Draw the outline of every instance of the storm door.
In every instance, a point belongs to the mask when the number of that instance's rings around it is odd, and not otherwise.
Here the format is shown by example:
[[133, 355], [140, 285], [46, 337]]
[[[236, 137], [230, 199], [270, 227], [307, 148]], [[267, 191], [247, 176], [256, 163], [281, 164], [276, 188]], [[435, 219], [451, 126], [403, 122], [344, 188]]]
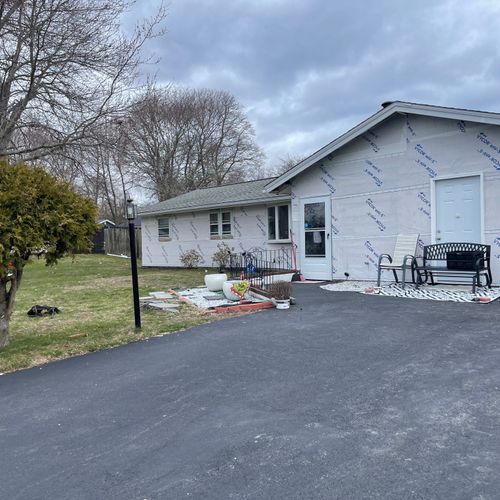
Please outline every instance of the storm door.
[[300, 204], [301, 214], [301, 236], [300, 241], [301, 271], [304, 276], [309, 279], [331, 279], [331, 221], [330, 204], [331, 202], [329, 197], [316, 197], [314, 198], [302, 199]]

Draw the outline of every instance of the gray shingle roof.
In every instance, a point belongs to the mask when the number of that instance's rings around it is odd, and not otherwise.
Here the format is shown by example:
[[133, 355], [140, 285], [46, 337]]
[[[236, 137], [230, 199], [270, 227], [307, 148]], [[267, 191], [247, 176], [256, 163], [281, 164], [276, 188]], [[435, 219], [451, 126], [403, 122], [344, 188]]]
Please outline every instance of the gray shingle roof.
[[290, 199], [290, 195], [283, 194], [279, 195], [272, 193], [267, 193], [263, 191], [265, 185], [275, 178], [269, 178], [209, 188], [199, 189], [178, 196], [165, 201], [138, 208], [141, 215], [154, 214], [162, 214], [211, 209], [215, 208], [248, 205], [273, 202], [285, 201]]

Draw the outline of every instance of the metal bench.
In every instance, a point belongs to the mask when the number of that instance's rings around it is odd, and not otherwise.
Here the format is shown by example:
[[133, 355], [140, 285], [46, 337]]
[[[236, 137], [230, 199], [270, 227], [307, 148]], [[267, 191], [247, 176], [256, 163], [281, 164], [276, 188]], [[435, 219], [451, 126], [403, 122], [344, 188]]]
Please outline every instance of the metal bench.
[[425, 246], [422, 258], [423, 262], [421, 266], [418, 262], [418, 257], [415, 269], [416, 275], [416, 288], [429, 280], [432, 285], [436, 284], [435, 278], [442, 276], [453, 279], [463, 278], [472, 280], [472, 292], [475, 293], [477, 286], [481, 286], [481, 276], [485, 275], [487, 287], [491, 287], [492, 281], [492, 276], [490, 266], [490, 253], [491, 249], [490, 245], [486, 245], [474, 243], [441, 243], [437, 244]]

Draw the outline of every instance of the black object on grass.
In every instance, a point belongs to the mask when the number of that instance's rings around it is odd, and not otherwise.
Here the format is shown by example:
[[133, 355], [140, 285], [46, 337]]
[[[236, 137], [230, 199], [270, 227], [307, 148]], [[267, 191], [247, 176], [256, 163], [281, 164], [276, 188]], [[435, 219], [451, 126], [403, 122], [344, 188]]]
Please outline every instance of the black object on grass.
[[60, 311], [57, 307], [53, 306], [37, 305], [31, 307], [29, 311], [28, 310], [27, 315], [31, 317], [54, 316], [54, 315], [59, 313]]

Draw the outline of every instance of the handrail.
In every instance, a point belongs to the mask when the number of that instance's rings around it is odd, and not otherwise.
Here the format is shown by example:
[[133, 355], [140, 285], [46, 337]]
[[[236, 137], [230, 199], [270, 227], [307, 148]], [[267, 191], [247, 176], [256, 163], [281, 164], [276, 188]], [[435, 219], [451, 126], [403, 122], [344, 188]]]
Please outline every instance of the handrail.
[[273, 276], [284, 273], [289, 274], [295, 272], [293, 264], [293, 258], [290, 250], [283, 248], [270, 250], [257, 248], [252, 249], [239, 253], [231, 253], [229, 260], [229, 268], [232, 278], [239, 278], [243, 275], [244, 279], [248, 279], [255, 285], [264, 288], [273, 282]]

